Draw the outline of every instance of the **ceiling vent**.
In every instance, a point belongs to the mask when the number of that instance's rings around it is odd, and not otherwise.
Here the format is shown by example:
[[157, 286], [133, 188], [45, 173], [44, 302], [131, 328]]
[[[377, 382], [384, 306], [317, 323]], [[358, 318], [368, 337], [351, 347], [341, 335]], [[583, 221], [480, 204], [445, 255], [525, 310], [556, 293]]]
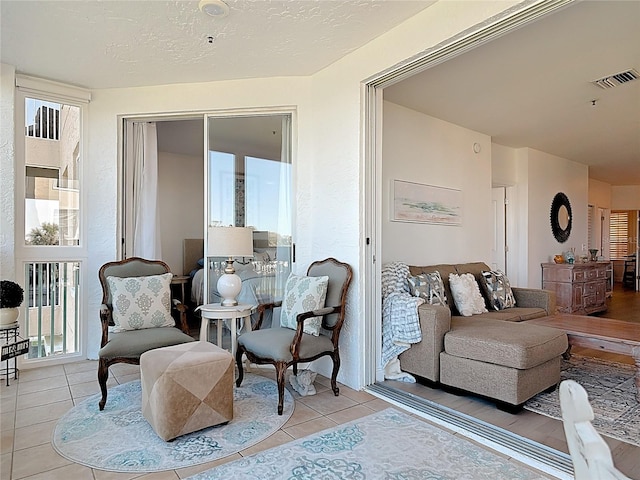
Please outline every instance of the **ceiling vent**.
[[592, 81], [593, 84], [601, 88], [606, 89], [613, 88], [631, 81], [635, 80], [640, 79], [640, 73], [634, 69], [631, 69], [612, 75], [607, 76], [597, 80]]

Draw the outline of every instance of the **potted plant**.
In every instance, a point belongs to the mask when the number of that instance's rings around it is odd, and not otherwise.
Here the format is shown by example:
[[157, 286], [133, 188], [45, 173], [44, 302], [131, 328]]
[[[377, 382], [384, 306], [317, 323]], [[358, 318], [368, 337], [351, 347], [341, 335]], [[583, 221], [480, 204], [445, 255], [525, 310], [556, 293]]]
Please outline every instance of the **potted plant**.
[[10, 280], [2, 280], [0, 283], [0, 325], [8, 325], [13, 323], [17, 320], [19, 313], [18, 307], [21, 305], [24, 298], [24, 291], [20, 285]]

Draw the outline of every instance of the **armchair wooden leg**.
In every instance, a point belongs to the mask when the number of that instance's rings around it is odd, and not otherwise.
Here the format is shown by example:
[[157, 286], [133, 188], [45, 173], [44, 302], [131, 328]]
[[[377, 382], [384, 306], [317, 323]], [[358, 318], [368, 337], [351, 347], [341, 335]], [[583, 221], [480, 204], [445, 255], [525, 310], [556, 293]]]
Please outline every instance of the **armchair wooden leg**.
[[298, 367], [297, 363], [294, 363], [293, 366], [293, 374], [297, 376], [298, 372]]
[[287, 368], [287, 363], [276, 363], [276, 369], [278, 392], [278, 415], [282, 415], [283, 411], [284, 396], [285, 380], [285, 375]]
[[336, 350], [332, 356], [333, 360], [333, 368], [331, 380], [331, 387], [335, 396], [339, 396], [339, 389], [337, 386], [337, 376], [340, 366], [340, 359], [339, 352]]
[[244, 352], [243, 348], [239, 346], [236, 352], [236, 363], [238, 370], [238, 377], [236, 381], [236, 386], [240, 388], [241, 382], [242, 384], [244, 374], [242, 358]]
[[102, 397], [99, 403], [99, 409], [101, 412], [104, 408], [107, 400], [107, 384], [109, 373], [107, 360], [101, 359], [99, 361], [98, 376], [98, 381], [101, 389]]

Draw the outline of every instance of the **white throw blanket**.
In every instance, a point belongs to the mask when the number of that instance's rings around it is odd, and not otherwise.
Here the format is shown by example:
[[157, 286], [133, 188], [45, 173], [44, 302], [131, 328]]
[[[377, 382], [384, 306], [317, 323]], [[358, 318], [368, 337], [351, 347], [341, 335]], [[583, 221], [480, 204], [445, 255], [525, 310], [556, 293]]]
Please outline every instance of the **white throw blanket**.
[[409, 274], [409, 268], [406, 264], [399, 262], [393, 262], [384, 266], [381, 273], [382, 301], [382, 364], [385, 370], [385, 378], [414, 382], [416, 381], [410, 374], [401, 372], [397, 356], [409, 348], [412, 343], [418, 343], [422, 340], [417, 307], [425, 301], [421, 298], [412, 296], [409, 292], [406, 280]]

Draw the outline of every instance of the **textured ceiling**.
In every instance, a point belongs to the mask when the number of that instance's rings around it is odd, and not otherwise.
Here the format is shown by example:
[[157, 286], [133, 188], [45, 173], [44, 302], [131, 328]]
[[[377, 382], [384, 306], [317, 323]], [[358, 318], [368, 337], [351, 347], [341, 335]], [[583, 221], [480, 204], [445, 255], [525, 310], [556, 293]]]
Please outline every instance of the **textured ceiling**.
[[[0, 0], [1, 40], [1, 62], [15, 65], [18, 72], [90, 88], [140, 86], [260, 77], [311, 75], [435, 3], [421, 0], [228, 0], [230, 15], [223, 19], [214, 19], [199, 12], [197, 1]], [[590, 166], [590, 177], [615, 185], [640, 185], [640, 81], [605, 91], [590, 84], [591, 80], [630, 68], [640, 69], [640, 0], [618, 1], [581, 1], [568, 8], [386, 89], [385, 98], [413, 109], [492, 136], [495, 142], [514, 147], [527, 146]], [[590, 107], [592, 99], [597, 99], [597, 107]]]
[[227, 0], [231, 14], [220, 20], [199, 12], [197, 0], [179, 1], [111, 1], [2, 0], [0, 4], [1, 24], [1, 61], [16, 66], [18, 72], [91, 88], [103, 88], [198, 82], [259, 77], [311, 75], [389, 30], [435, 2], [422, 0], [290, 0]]

